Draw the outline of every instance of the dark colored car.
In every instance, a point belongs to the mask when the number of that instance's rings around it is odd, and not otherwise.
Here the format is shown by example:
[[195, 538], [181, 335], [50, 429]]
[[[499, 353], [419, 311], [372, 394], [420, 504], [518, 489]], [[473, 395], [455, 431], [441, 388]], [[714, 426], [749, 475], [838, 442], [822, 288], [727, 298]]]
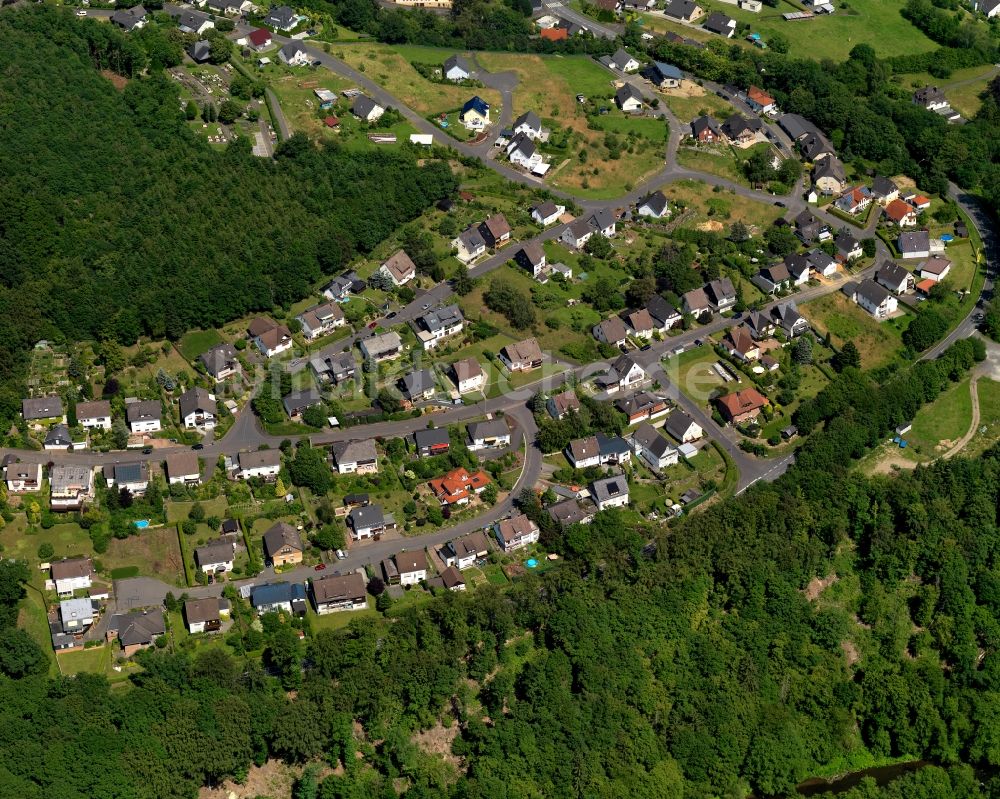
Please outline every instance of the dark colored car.
[[153, 450], [152, 449], [151, 447], [147, 447], [142, 450], [142, 454], [147, 455], [151, 454]]
[[315, 571], [322, 571], [326, 569], [327, 567], [325, 563], [318, 563], [314, 568]]
[[786, 208], [786, 204], [782, 201], [774, 201], [774, 206], [782, 208]]
[[204, 449], [204, 444], [200, 443], [197, 443], [191, 447], [194, 450], [200, 450]]

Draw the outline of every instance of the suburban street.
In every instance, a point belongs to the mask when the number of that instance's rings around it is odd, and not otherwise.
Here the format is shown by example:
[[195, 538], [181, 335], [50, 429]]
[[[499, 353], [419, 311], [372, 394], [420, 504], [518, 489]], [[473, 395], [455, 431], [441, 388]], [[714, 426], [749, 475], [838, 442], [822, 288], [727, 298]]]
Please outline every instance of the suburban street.
[[[350, 569], [377, 562], [399, 551], [438, 545], [454, 537], [483, 528], [511, 512], [517, 493], [537, 483], [543, 458], [534, 441], [537, 428], [526, 404], [535, 393], [559, 386], [571, 375], [581, 381], [607, 370], [610, 363], [571, 365], [560, 376], [545, 378], [473, 404], [449, 406], [418, 418], [330, 430], [308, 436], [318, 446], [346, 439], [405, 436], [426, 427], [431, 419], [438, 427], [501, 413], [516, 425], [518, 442], [525, 454], [522, 472], [512, 493], [483, 514], [450, 527], [418, 536], [390, 538], [352, 545], [347, 558], [333, 568]], [[714, 318], [711, 322], [631, 353], [660, 391], [694, 419], [731, 456], [738, 470], [737, 492], [780, 476], [795, 457], [757, 458], [738, 449], [738, 437], [731, 428], [721, 428], [712, 419], [705, 402], [696, 402], [671, 379], [669, 354], [742, 322], [740, 315]], [[652, 191], [682, 179], [699, 180], [758, 202], [772, 204], [780, 199], [789, 220], [807, 208], [834, 229], [845, 227], [858, 239], [874, 236], [880, 212], [873, 212], [865, 229], [850, 228], [843, 221], [805, 203], [802, 180], [785, 196], [778, 198], [719, 177], [678, 167], [676, 158], [684, 127], [663, 103], [659, 110], [670, 130], [662, 168], [629, 193], [611, 200], [582, 199], [550, 188], [551, 194], [571, 200], [588, 214], [598, 210], [624, 211]], [[539, 180], [491, 157], [493, 134], [477, 145], [459, 142], [352, 67], [308, 42], [301, 42], [311, 57], [325, 68], [357, 85], [381, 105], [394, 107], [421, 132], [433, 135], [435, 142], [481, 162], [508, 180], [535, 188], [544, 188]], [[211, 467], [220, 455], [234, 457], [241, 452], [277, 446], [287, 437], [266, 434], [247, 404], [238, 414], [234, 425], [220, 440], [206, 443], [198, 455]], [[13, 454], [27, 463], [72, 463], [92, 466], [137, 461], [160, 462], [171, 453], [188, 447], [161, 447], [146, 455], [135, 450], [104, 453], [19, 450], [0, 450], [0, 456]], [[975, 200], [952, 185], [950, 192], [975, 225], [983, 240], [986, 269], [991, 270], [997, 262], [1000, 246], [987, 214]], [[858, 280], [872, 275], [878, 263], [892, 256], [883, 242], [877, 238], [875, 263], [859, 273], [830, 279], [764, 306], [765, 312], [780, 303], [801, 303], [839, 290], [847, 279]], [[118, 608], [158, 603], [168, 591], [178, 589], [144, 577], [117, 582]], [[426, 307], [446, 303], [454, 292], [445, 281], [424, 292], [389, 319], [376, 320], [383, 325], [407, 324], [424, 313]], [[944, 340], [924, 354], [924, 358], [938, 357], [951, 343], [972, 333], [983, 300], [993, 296], [990, 272], [979, 304]], [[512, 94], [518, 81], [515, 73], [484, 74], [480, 79], [502, 92], [503, 110], [493, 131], [511, 123]], [[469, 268], [470, 275], [479, 279], [507, 262], [524, 242], [515, 242]], [[306, 368], [309, 358], [348, 350], [371, 330], [366, 328], [290, 364], [292, 372]], [[613, 38], [617, 33], [559, 3], [547, 3], [550, 11]], [[281, 140], [292, 134], [275, 95], [268, 90]], [[559, 223], [528, 240], [534, 242], [550, 241], [560, 236], [567, 226]], [[311, 568], [303, 568], [282, 573], [281, 579], [302, 580], [312, 575]], [[221, 593], [221, 585], [185, 589], [194, 597]], [[617, 79], [631, 82], [648, 94], [649, 86], [637, 76], [612, 72]], [[239, 23], [231, 38], [245, 35], [251, 28]], [[779, 143], [790, 152], [793, 144], [780, 132]], [[276, 34], [273, 39], [280, 45], [292, 40]], [[184, 11], [207, 18], [205, 13], [183, 6]], [[743, 113], [750, 113], [736, 98], [730, 98]], [[110, 11], [94, 11], [88, 16], [110, 16]], [[274, 572], [265, 572], [254, 581], [264, 580]]]

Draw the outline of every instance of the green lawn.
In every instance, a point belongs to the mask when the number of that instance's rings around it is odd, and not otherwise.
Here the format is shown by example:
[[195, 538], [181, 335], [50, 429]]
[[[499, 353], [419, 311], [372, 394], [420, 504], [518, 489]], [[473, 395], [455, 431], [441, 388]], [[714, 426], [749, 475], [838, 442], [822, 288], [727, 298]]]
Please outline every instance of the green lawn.
[[669, 91], [664, 93], [666, 102], [670, 109], [681, 122], [689, 122], [698, 117], [706, 114], [711, 115], [721, 122], [736, 110], [730, 103], [714, 94], [707, 91], [700, 95], [691, 96], [676, 94]]
[[912, 317], [907, 315], [900, 319], [880, 323], [838, 291], [800, 306], [799, 310], [822, 336], [829, 331], [835, 347], [839, 347], [847, 340], [853, 341], [861, 354], [862, 367], [867, 369], [890, 361], [897, 356], [901, 347], [902, 330]]
[[717, 190], [700, 180], [689, 180], [685, 179], [667, 185], [662, 188], [672, 205], [679, 203], [694, 213], [688, 224], [694, 225], [705, 222], [710, 223], [718, 223], [727, 229], [737, 220], [759, 231], [771, 225], [784, 211], [770, 203], [756, 201], [736, 194], [733, 190], [721, 189]]
[[[168, 524], [172, 524], [187, 519], [191, 509], [196, 503], [192, 501], [177, 501], [167, 499], [164, 504]], [[223, 520], [227, 517], [228, 501], [224, 495], [211, 499], [199, 501], [205, 512], [206, 517], [216, 516]]]
[[316, 614], [310, 609], [309, 621], [314, 631], [327, 630], [334, 630], [344, 628], [356, 619], [365, 619], [378, 618], [379, 614], [375, 609], [375, 597], [368, 595], [368, 609], [352, 611], [344, 611], [321, 615]]
[[[904, 436], [909, 442], [908, 450], [925, 457], [932, 458], [940, 455], [947, 450], [969, 430], [972, 418], [972, 405], [970, 387], [969, 376], [951, 386], [932, 403], [922, 407], [913, 419], [911, 431]], [[978, 385], [983, 386], [990, 381], [981, 381]]]
[[980, 96], [986, 89], [991, 79], [997, 75], [997, 68], [991, 64], [978, 66], [953, 71], [949, 77], [943, 80], [926, 73], [911, 73], [899, 75], [894, 78], [906, 89], [914, 89], [929, 85], [935, 85], [941, 88], [952, 106], [967, 118], [973, 117], [979, 110], [982, 104]]
[[50, 676], [56, 676], [58, 672], [55, 656], [52, 646], [51, 638], [46, 611], [41, 593], [36, 588], [28, 588], [26, 596], [20, 606], [17, 622], [18, 627], [26, 631], [38, 644], [49, 660], [50, 664], [49, 672]]
[[741, 172], [739, 158], [744, 159], [747, 155], [742, 151], [738, 151], [739, 157], [732, 148], [727, 146], [718, 146], [711, 148], [703, 148], [683, 147], [678, 150], [677, 161], [680, 166], [714, 175], [742, 184], [747, 184]]
[[222, 338], [216, 330], [199, 330], [191, 331], [184, 335], [178, 344], [178, 348], [183, 356], [192, 361], [212, 347], [222, 342]]
[[487, 564], [482, 570], [488, 582], [493, 585], [502, 586], [507, 585], [509, 581], [500, 565], [496, 564]]
[[726, 383], [718, 374], [713, 367], [720, 359], [711, 345], [705, 344], [699, 347], [693, 348], [664, 362], [664, 369], [670, 381], [689, 397], [700, 403], [707, 402], [709, 395], [716, 389], [726, 386], [734, 386], [736, 383]]
[[[42, 543], [52, 544], [55, 553], [53, 559], [76, 556], [93, 556], [93, 548], [89, 535], [77, 523], [58, 524], [47, 530], [40, 528], [35, 532], [28, 532], [23, 514], [19, 514], [0, 531], [0, 542], [3, 546], [3, 557], [25, 559], [31, 564], [38, 564], [37, 550]], [[36, 582], [40, 587], [44, 581], [44, 576], [39, 571], [40, 578]]]

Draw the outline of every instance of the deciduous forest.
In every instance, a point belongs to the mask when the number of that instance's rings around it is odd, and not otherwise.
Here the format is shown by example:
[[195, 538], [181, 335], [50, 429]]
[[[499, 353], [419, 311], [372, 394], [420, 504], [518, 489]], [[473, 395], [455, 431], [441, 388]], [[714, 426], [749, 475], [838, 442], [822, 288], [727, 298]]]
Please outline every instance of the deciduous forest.
[[322, 148], [297, 135], [281, 146], [274, 161], [253, 157], [247, 140], [218, 153], [188, 132], [175, 83], [158, 70], [131, 79], [120, 93], [97, 69], [112, 69], [129, 76], [146, 59], [134, 40], [107, 25], [47, 9], [6, 10], [0, 19], [0, 104], [4, 109], [0, 132], [0, 391], [0, 417], [11, 420], [20, 403], [25, 352], [38, 340], [111, 339], [130, 344], [140, 335], [176, 338], [191, 327], [213, 327], [253, 311], [289, 304], [307, 294], [322, 274], [334, 272], [358, 253], [363, 253], [456, 187], [449, 168], [440, 161], [419, 168], [412, 156]]

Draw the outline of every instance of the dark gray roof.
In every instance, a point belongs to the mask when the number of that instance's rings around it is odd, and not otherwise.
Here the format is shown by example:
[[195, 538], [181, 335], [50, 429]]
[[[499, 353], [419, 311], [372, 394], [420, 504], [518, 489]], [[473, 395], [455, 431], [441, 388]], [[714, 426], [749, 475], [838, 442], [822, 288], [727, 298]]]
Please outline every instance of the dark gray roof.
[[505, 420], [501, 418], [495, 418], [491, 420], [469, 424], [467, 428], [469, 435], [473, 440], [505, 436], [510, 435], [510, 430]]
[[271, 8], [265, 19], [266, 22], [273, 23], [277, 23], [286, 26], [292, 22], [297, 13], [291, 8], [287, 6], [279, 6]]
[[812, 122], [797, 114], [791, 113], [785, 113], [777, 119], [779, 125], [793, 140], [797, 140], [802, 137], [808, 134], [818, 132], [818, 129]]
[[746, 131], [756, 132], [762, 129], [762, 124], [756, 117], [746, 118], [740, 114], [736, 113], [726, 119], [722, 126], [722, 131], [730, 138], [737, 138]]
[[897, 185], [890, 179], [880, 175], [876, 175], [873, 179], [871, 192], [878, 197], [884, 197], [898, 191]]
[[831, 177], [841, 182], [846, 181], [846, 173], [844, 165], [836, 155], [829, 155], [818, 162], [815, 167], [813, 177], [814, 181], [824, 177]]
[[666, 419], [664, 423], [664, 429], [671, 435], [678, 440], [682, 439], [688, 428], [695, 422], [692, 418], [682, 411], [675, 409]]
[[629, 60], [636, 60], [623, 48], [619, 48], [613, 55], [610, 60], [619, 69], [623, 69]]
[[666, 209], [668, 202], [666, 197], [662, 191], [657, 191], [650, 194], [639, 203], [639, 207], [648, 207], [658, 216], [662, 215]]
[[876, 272], [876, 279], [888, 282], [894, 285], [898, 285], [911, 276], [911, 273], [900, 265], [890, 260], [884, 260]]
[[469, 61], [461, 55], [456, 54], [451, 56], [444, 61], [443, 67], [445, 75], [450, 69], [457, 66], [467, 74], [471, 74], [472, 70], [472, 67]]
[[705, 115], [697, 118], [691, 122], [692, 133], [697, 137], [703, 130], [707, 129], [712, 131], [714, 135], [721, 136], [721, 129], [719, 123], [711, 115]]
[[631, 84], [630, 83], [626, 83], [616, 91], [615, 98], [616, 102], [620, 105], [630, 99], [634, 99], [642, 102], [646, 102], [640, 91]]
[[835, 151], [833, 146], [825, 136], [820, 131], [814, 131], [806, 134], [799, 142], [800, 148], [803, 155], [806, 159], [811, 160], [817, 159], [825, 154], [833, 155]]
[[856, 288], [856, 292], [859, 297], [863, 298], [873, 305], [877, 306], [882, 304], [890, 295], [887, 289], [870, 279], [865, 279], [858, 284]]
[[595, 499], [598, 503], [624, 495], [628, 495], [629, 491], [627, 478], [623, 475], [618, 475], [612, 477], [595, 480], [591, 486], [591, 492]]
[[50, 429], [45, 437], [44, 442], [44, 446], [70, 446], [72, 443], [72, 438], [68, 427], [64, 424], [56, 424]]
[[848, 231], [841, 231], [835, 238], [834, 243], [838, 251], [842, 252], [846, 254], [856, 249], [859, 243]]
[[129, 483], [138, 483], [148, 481], [148, 465], [144, 462], [131, 462], [133, 463], [115, 464], [114, 463], [112, 473], [116, 484]]
[[473, 225], [460, 233], [459, 238], [465, 246], [467, 250], [471, 252], [485, 246], [486, 242], [482, 235], [479, 233], [478, 226]]
[[403, 393], [409, 398], [423, 395], [427, 391], [434, 390], [436, 386], [435, 378], [433, 372], [428, 369], [416, 370], [406, 375], [401, 381]]
[[207, 40], [203, 40], [192, 43], [188, 52], [192, 59], [197, 62], [201, 62], [206, 60], [210, 57], [211, 51], [211, 43]]
[[522, 132], [515, 135], [511, 142], [510, 153], [519, 152], [525, 158], [530, 158], [536, 153], [536, 147], [532, 139]]
[[234, 544], [230, 541], [219, 539], [202, 546], [195, 549], [195, 557], [196, 561], [200, 567], [204, 566], [232, 561], [234, 557]]
[[708, 293], [716, 305], [720, 304], [722, 300], [736, 297], [736, 291], [730, 278], [725, 277], [714, 280], [707, 284], [705, 288]]
[[361, 529], [381, 526], [385, 520], [382, 505], [374, 504], [355, 508], [349, 513], [349, 518], [354, 529]]
[[305, 52], [303, 47], [298, 42], [292, 41], [294, 42], [289, 42], [282, 47], [279, 52], [287, 60], [292, 60], [300, 52]]
[[649, 423], [642, 423], [632, 434], [633, 440], [645, 449], [653, 454], [658, 459], [664, 456], [669, 450], [673, 449], [672, 445]]
[[286, 412], [290, 417], [299, 413], [310, 407], [320, 404], [323, 400], [322, 395], [314, 387], [309, 389], [293, 392], [283, 398], [282, 402]]
[[567, 499], [567, 500], [554, 504], [547, 508], [549, 515], [563, 526], [584, 522], [592, 518], [596, 508], [590, 503], [582, 503], [576, 499]]
[[48, 397], [28, 398], [22, 400], [22, 412], [23, 418], [27, 421], [39, 419], [54, 418], [61, 417], [64, 413], [62, 399], [57, 396], [46, 396]]
[[372, 111], [377, 108], [381, 108], [380, 104], [365, 95], [360, 95], [355, 98], [352, 107], [352, 113], [361, 118], [367, 118]]
[[793, 302], [776, 306], [772, 311], [772, 315], [777, 323], [781, 324], [785, 329], [790, 329], [802, 318]]
[[457, 304], [452, 304], [447, 306], [429, 311], [419, 318], [419, 323], [428, 331], [433, 333], [439, 330], [445, 330], [465, 320], [461, 310]]
[[255, 607], [269, 606], [284, 603], [290, 603], [305, 599], [305, 589], [302, 583], [294, 583], [280, 582], [253, 586], [251, 590], [251, 604]]
[[652, 318], [662, 323], [666, 323], [677, 319], [680, 315], [676, 308], [664, 298], [658, 294], [652, 296], [647, 302], [645, 307]]
[[439, 428], [432, 428], [415, 431], [413, 435], [414, 441], [418, 448], [431, 447], [437, 445], [446, 444], [450, 443], [450, 435], [448, 429], [443, 427]]
[[214, 346], [199, 357], [209, 374], [215, 377], [237, 359], [235, 348], [231, 344], [225, 343]]
[[200, 387], [195, 387], [181, 394], [178, 400], [180, 415], [182, 419], [192, 413], [200, 411], [214, 414], [216, 411], [216, 404], [207, 390]]
[[670, 0], [664, 6], [663, 11], [665, 15], [679, 19], [686, 19], [690, 17], [696, 7], [696, 3], [691, 0]]
[[713, 12], [708, 17], [703, 24], [704, 29], [717, 34], [729, 34], [732, 30], [730, 23], [734, 21], [729, 17], [719, 12]]
[[264, 533], [263, 541], [266, 553], [271, 556], [277, 553], [283, 546], [288, 545], [302, 552], [303, 546], [301, 536], [295, 528], [284, 522], [277, 522]]
[[930, 243], [930, 239], [928, 231], [909, 231], [900, 233], [898, 240], [901, 251], [906, 252], [918, 252], [929, 251]]
[[126, 418], [129, 423], [158, 419], [161, 419], [162, 408], [160, 400], [145, 400], [126, 404]]
[[599, 454], [603, 458], [621, 456], [629, 451], [629, 447], [626, 441], [619, 436], [609, 437], [599, 433], [596, 436]]
[[108, 629], [117, 630], [119, 639], [123, 646], [151, 644], [158, 637], [165, 634], [165, 625], [162, 611], [158, 609], [144, 611], [133, 611], [127, 614], [117, 614], [112, 618]]
[[527, 111], [520, 116], [514, 121], [513, 126], [515, 130], [522, 125], [526, 125], [532, 129], [538, 131], [541, 129], [541, 121], [537, 114], [533, 111]]

